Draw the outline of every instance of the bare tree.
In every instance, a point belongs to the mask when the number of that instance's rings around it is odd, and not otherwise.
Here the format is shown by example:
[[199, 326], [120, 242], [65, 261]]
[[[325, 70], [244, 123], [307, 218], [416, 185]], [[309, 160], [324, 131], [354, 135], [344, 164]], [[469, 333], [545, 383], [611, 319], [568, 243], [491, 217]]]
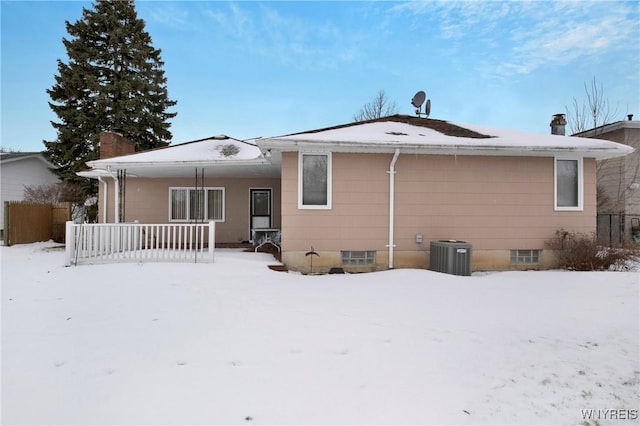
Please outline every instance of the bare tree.
[[46, 184], [31, 186], [25, 186], [23, 196], [25, 201], [37, 203], [56, 203], [61, 202], [61, 187], [60, 183], [49, 183], [51, 184]]
[[0, 146], [0, 153], [13, 153], [22, 152], [18, 149], [10, 148], [5, 148]]
[[55, 183], [37, 185], [25, 186], [23, 196], [25, 201], [37, 203], [54, 203], [67, 202], [71, 203], [72, 217], [75, 218], [82, 216], [87, 215], [89, 219], [94, 219], [96, 206], [92, 203], [87, 203], [87, 196], [81, 185], [77, 184], [59, 182]]
[[398, 111], [396, 103], [390, 100], [384, 90], [380, 90], [373, 100], [362, 107], [358, 113], [353, 116], [353, 121], [358, 122], [389, 116], [397, 113]]
[[602, 83], [598, 83], [595, 77], [589, 83], [589, 86], [585, 81], [584, 86], [586, 98], [580, 102], [574, 97], [570, 108], [565, 106], [570, 133], [574, 134], [593, 129], [594, 133], [602, 126], [611, 122], [618, 113], [618, 106], [612, 108], [608, 100], [604, 95], [604, 89]]

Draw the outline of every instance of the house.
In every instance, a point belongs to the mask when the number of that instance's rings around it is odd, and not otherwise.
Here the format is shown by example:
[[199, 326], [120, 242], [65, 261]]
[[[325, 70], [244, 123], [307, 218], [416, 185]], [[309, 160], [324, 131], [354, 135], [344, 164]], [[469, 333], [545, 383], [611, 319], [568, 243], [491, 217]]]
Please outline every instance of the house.
[[322, 272], [337, 266], [349, 271], [366, 271], [392, 268], [429, 266], [429, 242], [436, 240], [461, 240], [473, 245], [473, 269], [543, 268], [549, 266], [554, 256], [544, 250], [544, 243], [559, 229], [593, 233], [596, 225], [596, 161], [623, 156], [633, 151], [631, 147], [609, 141], [499, 129], [400, 115], [276, 137], [239, 141], [224, 135], [140, 153], [97, 160], [89, 163], [92, 169], [83, 175], [100, 178], [101, 221], [134, 220], [147, 223], [159, 223], [213, 219], [217, 221], [216, 242], [252, 241], [257, 229], [281, 230], [282, 261], [291, 269], [308, 271], [308, 252], [315, 251], [314, 270]]
[[627, 120], [619, 121], [601, 126], [578, 133], [574, 136], [608, 140], [631, 146], [636, 150], [630, 155], [603, 160], [598, 162], [597, 167], [598, 194], [598, 234], [601, 240], [608, 242], [617, 243], [632, 239], [640, 242], [640, 121], [633, 120], [633, 115], [629, 115]]
[[51, 172], [52, 164], [48, 162], [42, 152], [2, 152], [0, 155], [0, 175], [1, 187], [0, 191], [2, 204], [2, 208], [0, 208], [0, 234], [4, 234], [4, 203], [7, 201], [20, 201], [24, 199], [24, 191], [26, 187], [57, 183], [59, 180], [57, 176]]

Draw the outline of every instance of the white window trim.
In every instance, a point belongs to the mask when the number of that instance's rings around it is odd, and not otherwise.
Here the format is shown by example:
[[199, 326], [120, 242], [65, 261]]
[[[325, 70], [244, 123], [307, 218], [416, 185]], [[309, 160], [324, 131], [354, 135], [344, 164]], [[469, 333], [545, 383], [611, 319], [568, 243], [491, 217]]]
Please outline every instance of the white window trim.
[[[168, 218], [169, 222], [187, 223], [194, 222], [196, 219], [188, 219], [190, 215], [190, 204], [187, 196], [187, 219], [176, 219], [172, 219], [172, 205], [171, 194], [172, 190], [222, 190], [222, 218], [220, 219], [212, 220], [215, 222], [225, 222], [226, 210], [226, 196], [225, 187], [200, 187], [196, 188], [192, 187], [169, 187], [168, 192]], [[204, 221], [209, 221], [209, 219], [201, 219]], [[207, 204], [207, 197], [204, 197]], [[205, 203], [205, 205], [205, 212], [207, 209]]]
[[[298, 209], [323, 210], [328, 210], [332, 208], [332, 152], [304, 152], [300, 151], [298, 154]], [[303, 205], [303, 155], [325, 155], [327, 158], [327, 205]]]
[[[563, 157], [559, 156], [554, 158], [554, 211], [584, 211], [584, 200], [583, 157]], [[577, 161], [578, 167], [578, 205], [574, 207], [574, 206], [567, 207], [563, 206], [558, 206], [557, 167], [558, 160], [568, 160]]]

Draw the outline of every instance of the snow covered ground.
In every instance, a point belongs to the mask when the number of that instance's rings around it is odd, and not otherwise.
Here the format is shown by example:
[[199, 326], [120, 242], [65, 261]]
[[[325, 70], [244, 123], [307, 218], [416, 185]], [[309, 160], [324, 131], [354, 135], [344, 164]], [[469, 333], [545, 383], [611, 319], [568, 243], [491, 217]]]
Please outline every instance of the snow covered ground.
[[[272, 256], [218, 249], [215, 264], [113, 264], [64, 267], [64, 252], [49, 249], [51, 242], [2, 248], [2, 424], [609, 424], [606, 416], [633, 417], [640, 405], [639, 272], [506, 272], [460, 277], [420, 270], [398, 270], [365, 274], [310, 276], [270, 271], [266, 265], [274, 263]], [[616, 424], [637, 424], [638, 420], [617, 420]]]

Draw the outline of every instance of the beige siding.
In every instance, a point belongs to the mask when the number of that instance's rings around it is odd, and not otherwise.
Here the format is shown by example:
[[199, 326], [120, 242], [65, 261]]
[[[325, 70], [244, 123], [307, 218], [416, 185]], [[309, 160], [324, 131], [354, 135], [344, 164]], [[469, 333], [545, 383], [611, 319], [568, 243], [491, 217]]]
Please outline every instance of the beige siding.
[[388, 222], [388, 175], [384, 171], [388, 166], [390, 156], [380, 155], [333, 154], [333, 189], [331, 210], [312, 210], [298, 209], [297, 164], [297, 153], [284, 153], [282, 163], [283, 207], [283, 243], [288, 251], [307, 251], [312, 244], [316, 250], [348, 250], [382, 249], [387, 242]]
[[[584, 211], [554, 211], [554, 158], [455, 156], [434, 156], [401, 154], [396, 164], [395, 215], [395, 267], [426, 267], [428, 263], [429, 241], [441, 239], [456, 239], [470, 242], [474, 249], [474, 269], [509, 267], [509, 249], [542, 249], [545, 241], [559, 228], [584, 232], [594, 232], [596, 223], [595, 160], [584, 160]], [[293, 268], [305, 269], [309, 263], [304, 254], [311, 246], [322, 255], [313, 262], [320, 267], [340, 266], [340, 250], [377, 250], [377, 269], [386, 268], [389, 225], [389, 165], [392, 155], [333, 153], [333, 205], [331, 210], [299, 210], [297, 204], [297, 153], [285, 153], [283, 157], [282, 174], [283, 205], [282, 210], [284, 260]], [[423, 234], [423, 244], [416, 244], [417, 233]]]
[[[229, 243], [246, 241], [250, 238], [249, 231], [249, 222], [250, 188], [271, 188], [273, 196], [273, 227], [280, 228], [280, 179], [241, 179], [237, 178], [215, 179], [204, 179], [204, 187], [223, 187], [225, 191], [225, 220], [216, 224], [216, 242], [221, 243]], [[169, 187], [194, 187], [194, 180], [186, 178], [148, 179], [128, 177], [126, 183], [125, 222], [132, 222], [136, 220], [142, 223], [169, 223]], [[107, 222], [114, 222], [114, 212], [113, 179], [106, 179], [109, 183], [109, 193], [107, 211], [108, 215]], [[103, 191], [101, 186], [100, 196], [103, 200]], [[98, 219], [102, 221], [102, 210]], [[99, 208], [103, 208], [102, 203]]]

